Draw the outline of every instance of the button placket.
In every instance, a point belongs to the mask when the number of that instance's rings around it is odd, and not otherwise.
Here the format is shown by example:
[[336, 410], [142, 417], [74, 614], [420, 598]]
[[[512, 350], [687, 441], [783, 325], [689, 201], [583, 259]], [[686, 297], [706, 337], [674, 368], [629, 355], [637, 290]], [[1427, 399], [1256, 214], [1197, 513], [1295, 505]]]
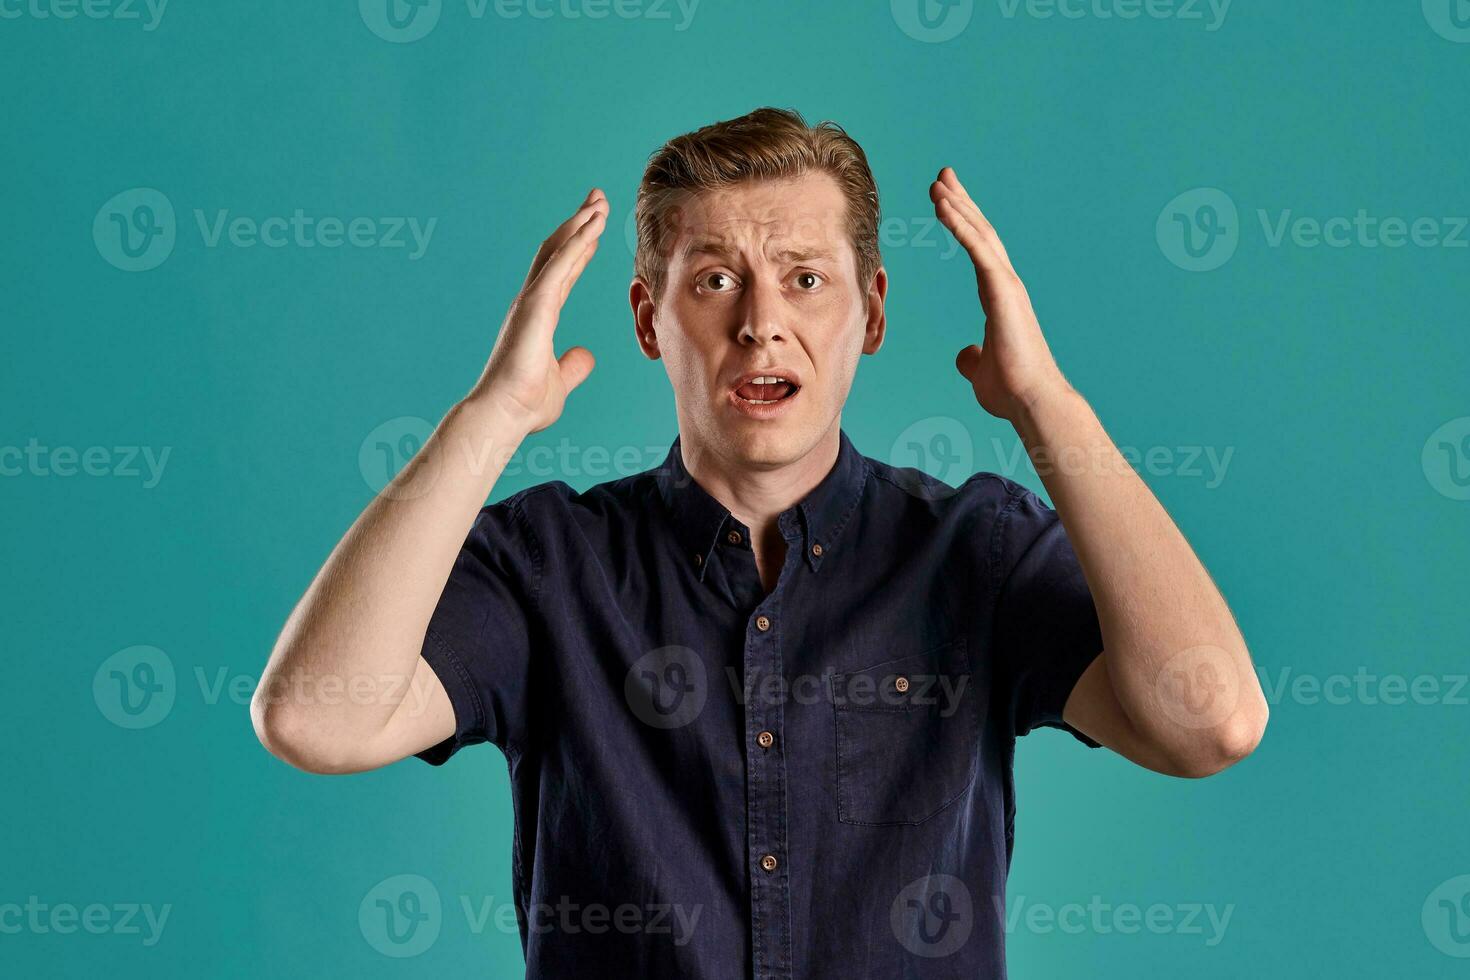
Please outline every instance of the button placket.
[[761, 747], [746, 753], [748, 852], [751, 856], [751, 904], [752, 960], [755, 977], [786, 978], [791, 977], [790, 897], [786, 861], [786, 777], [783, 750], [773, 750], [783, 722], [783, 685], [771, 679], [784, 677], [780, 644], [780, 579], [776, 589], [767, 595], [748, 623], [745, 654], [749, 696], [745, 716], [748, 743]]

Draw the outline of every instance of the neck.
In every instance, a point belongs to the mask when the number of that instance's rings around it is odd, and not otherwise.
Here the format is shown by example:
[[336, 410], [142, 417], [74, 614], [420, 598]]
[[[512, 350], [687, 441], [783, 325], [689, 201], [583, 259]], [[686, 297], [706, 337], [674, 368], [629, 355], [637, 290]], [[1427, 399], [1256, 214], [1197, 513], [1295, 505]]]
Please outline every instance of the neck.
[[777, 534], [775, 523], [780, 514], [807, 496], [831, 471], [836, 463], [840, 447], [840, 414], [811, 447], [795, 458], [754, 458], [733, 454], [693, 438], [691, 429], [681, 426], [680, 434], [681, 454], [685, 467], [698, 484], [748, 527], [757, 542], [769, 541]]

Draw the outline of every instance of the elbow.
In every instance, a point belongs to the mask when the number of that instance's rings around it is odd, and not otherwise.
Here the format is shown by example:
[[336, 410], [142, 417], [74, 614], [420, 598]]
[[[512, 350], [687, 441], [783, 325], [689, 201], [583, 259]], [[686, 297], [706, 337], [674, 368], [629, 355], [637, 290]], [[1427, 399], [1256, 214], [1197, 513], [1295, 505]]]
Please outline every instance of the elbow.
[[1176, 762], [1176, 774], [1186, 778], [1203, 778], [1220, 773], [1253, 753], [1263, 739], [1269, 713], [1263, 700], [1259, 705], [1251, 710], [1238, 712], [1229, 719], [1209, 730], [1201, 742], [1192, 747], [1192, 751]]
[[323, 775], [338, 774], [356, 771], [345, 757], [333, 750], [330, 741], [322, 737], [316, 720], [298, 710], [289, 710], [289, 706], [266, 697], [258, 690], [251, 703], [251, 717], [255, 735], [263, 747], [276, 758], [304, 772]]

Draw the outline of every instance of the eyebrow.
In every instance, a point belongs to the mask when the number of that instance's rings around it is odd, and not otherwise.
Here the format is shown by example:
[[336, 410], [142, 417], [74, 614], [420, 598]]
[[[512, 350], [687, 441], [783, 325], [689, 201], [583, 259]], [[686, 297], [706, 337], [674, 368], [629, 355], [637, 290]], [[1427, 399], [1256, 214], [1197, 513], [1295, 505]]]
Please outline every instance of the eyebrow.
[[[798, 248], [786, 247], [775, 250], [774, 254], [776, 258], [785, 261], [804, 261], [812, 259], [832, 259], [836, 257], [830, 249], [815, 246]], [[729, 243], [720, 239], [703, 238], [692, 240], [685, 249], [685, 254], [710, 254], [729, 258], [734, 254], [734, 250]]]

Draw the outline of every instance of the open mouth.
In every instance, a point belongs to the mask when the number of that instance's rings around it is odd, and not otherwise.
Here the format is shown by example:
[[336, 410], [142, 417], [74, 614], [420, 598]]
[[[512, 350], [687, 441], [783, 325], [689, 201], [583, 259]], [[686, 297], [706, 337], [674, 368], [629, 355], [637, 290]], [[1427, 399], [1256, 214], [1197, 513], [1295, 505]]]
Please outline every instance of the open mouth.
[[761, 375], [746, 381], [735, 388], [734, 393], [738, 398], [755, 405], [773, 404], [791, 397], [800, 390], [800, 386], [788, 379], [777, 375]]

